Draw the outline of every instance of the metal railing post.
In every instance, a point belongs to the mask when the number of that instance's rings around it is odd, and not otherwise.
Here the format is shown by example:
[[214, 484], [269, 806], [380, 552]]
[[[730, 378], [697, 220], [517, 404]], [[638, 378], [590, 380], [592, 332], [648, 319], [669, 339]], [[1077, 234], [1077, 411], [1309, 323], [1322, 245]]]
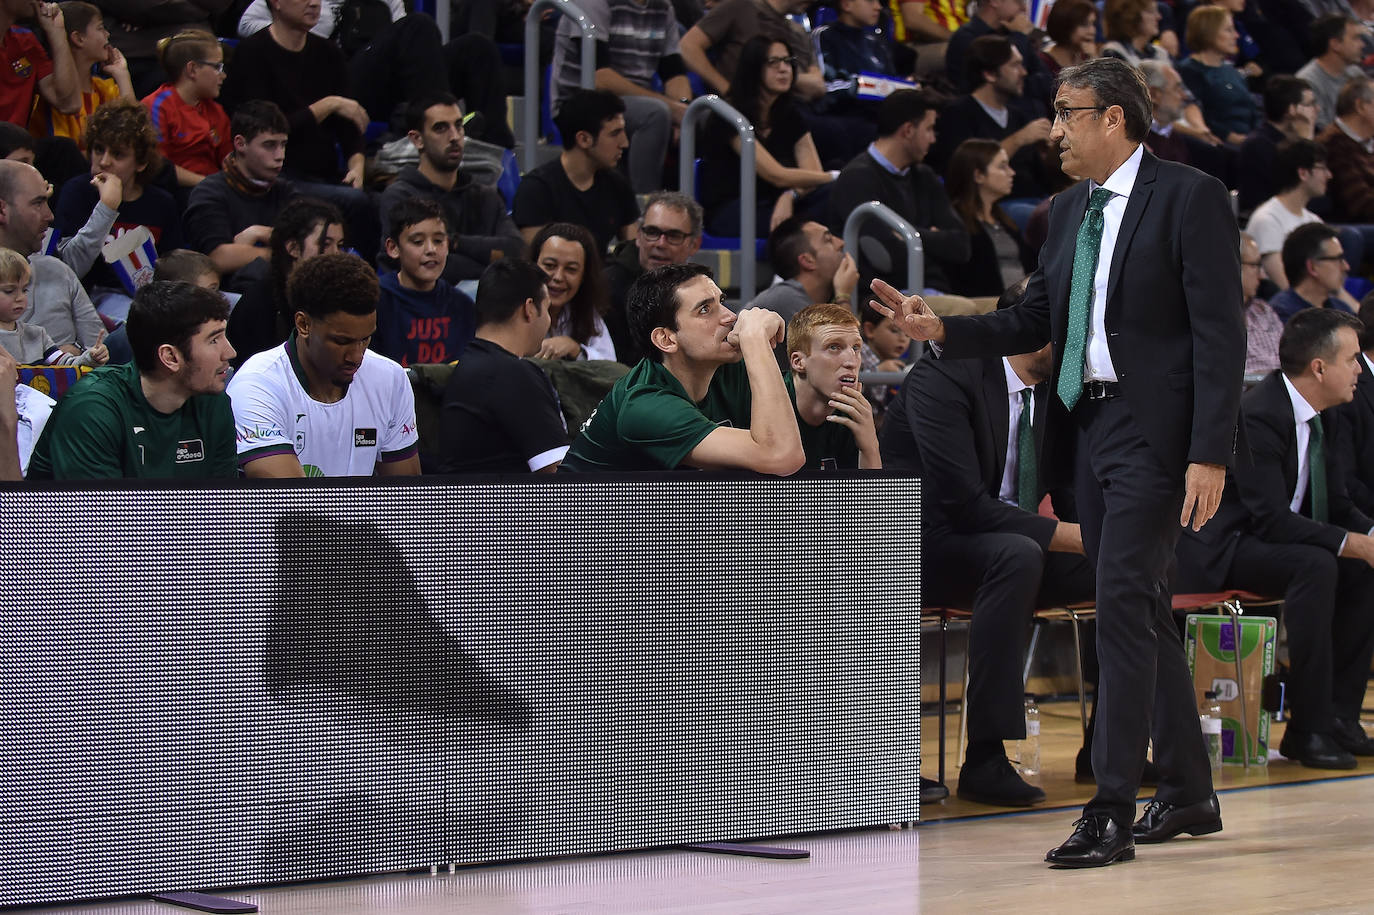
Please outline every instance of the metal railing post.
[[[919, 232], [908, 222], [887, 206], [875, 200], [858, 205], [850, 214], [846, 220], [843, 231], [844, 249], [852, 254], [857, 262], [859, 255], [859, 230], [862, 224], [870, 219], [877, 219], [885, 223], [904, 238], [908, 247], [906, 292], [918, 294], [924, 289], [924, 268], [923, 247]], [[867, 300], [855, 295], [856, 302]]]
[[740, 137], [740, 251], [742, 263], [740, 273], [740, 303], [745, 304], [754, 298], [756, 275], [756, 209], [755, 133], [752, 124], [737, 110], [717, 95], [711, 94], [697, 98], [690, 103], [683, 118], [680, 131], [680, 190], [695, 199], [695, 149], [697, 124], [713, 113], [730, 123]]
[[539, 71], [539, 32], [540, 14], [546, 9], [555, 9], [579, 24], [581, 30], [582, 54], [580, 72], [580, 87], [587, 89], [594, 88], [595, 70], [595, 27], [574, 0], [534, 0], [527, 13], [524, 32], [525, 53], [524, 58], [524, 104], [522, 137], [524, 149], [524, 160], [521, 164], [522, 171], [527, 171], [537, 164], [535, 157], [540, 117], [540, 97], [543, 89]]

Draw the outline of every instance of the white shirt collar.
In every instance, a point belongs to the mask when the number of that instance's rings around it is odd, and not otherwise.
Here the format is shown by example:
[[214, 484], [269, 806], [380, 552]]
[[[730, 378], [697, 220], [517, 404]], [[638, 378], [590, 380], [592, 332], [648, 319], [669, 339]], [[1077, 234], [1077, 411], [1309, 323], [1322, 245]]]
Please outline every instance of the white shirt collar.
[[1334, 122], [1346, 135], [1359, 144], [1368, 152], [1374, 146], [1374, 137], [1368, 138], [1362, 138], [1351, 129], [1339, 116]]
[[1018, 395], [1024, 389], [1034, 387], [1024, 383], [1016, 373], [1010, 363], [1009, 358], [1003, 355], [1002, 359], [1008, 392], [1009, 396], [1014, 395]]
[[[1113, 172], [1101, 186], [1116, 195], [1128, 199], [1135, 183], [1143, 157], [1144, 145], [1138, 145], [1132, 155]], [[1090, 191], [1099, 185], [1090, 181]]]
[[1318, 411], [1314, 409], [1298, 391], [1286, 375], [1281, 375], [1292, 405], [1296, 425], [1304, 425], [1313, 417], [1318, 415]]

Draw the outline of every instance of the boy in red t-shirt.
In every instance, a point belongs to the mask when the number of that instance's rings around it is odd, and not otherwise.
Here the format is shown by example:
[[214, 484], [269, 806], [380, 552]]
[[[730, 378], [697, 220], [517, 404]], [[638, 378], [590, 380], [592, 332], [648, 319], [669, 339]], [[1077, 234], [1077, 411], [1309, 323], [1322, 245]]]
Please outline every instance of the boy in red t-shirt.
[[225, 77], [222, 50], [216, 37], [206, 31], [192, 30], [175, 34], [160, 45], [160, 58], [170, 80], [142, 100], [149, 109], [160, 139], [160, 152], [175, 164], [178, 185], [191, 188], [207, 176], [221, 170], [224, 158], [233, 150], [229, 117], [216, 100]]
[[[70, 113], [80, 110], [81, 92], [60, 9], [56, 3], [42, 3], [35, 0], [0, 0], [0, 82], [0, 119], [27, 127], [36, 94], [59, 111]], [[14, 26], [18, 18], [35, 16], [52, 50], [51, 59], [31, 30]]]

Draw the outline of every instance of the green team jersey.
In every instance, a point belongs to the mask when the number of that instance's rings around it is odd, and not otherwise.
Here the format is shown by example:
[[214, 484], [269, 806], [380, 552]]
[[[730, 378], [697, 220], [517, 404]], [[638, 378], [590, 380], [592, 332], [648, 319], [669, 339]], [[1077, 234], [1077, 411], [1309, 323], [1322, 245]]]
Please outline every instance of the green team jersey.
[[783, 377], [792, 403], [806, 459], [804, 469], [812, 470], [857, 469], [859, 465], [860, 452], [853, 434], [846, 426], [826, 420], [819, 426], [810, 426], [796, 410], [796, 398], [793, 374], [789, 371]]
[[677, 379], [661, 364], [645, 358], [621, 378], [584, 423], [560, 467], [560, 471], [629, 471], [675, 469], [714, 428], [724, 425], [749, 428], [751, 400], [747, 371], [743, 362], [723, 365], [714, 373], [706, 399], [695, 404]]
[[94, 369], [59, 400], [32, 454], [28, 479], [154, 478], [197, 479], [237, 476], [235, 428], [229, 396], [222, 394], [192, 396], [176, 413], [162, 414], [150, 406], [143, 394], [135, 363]]

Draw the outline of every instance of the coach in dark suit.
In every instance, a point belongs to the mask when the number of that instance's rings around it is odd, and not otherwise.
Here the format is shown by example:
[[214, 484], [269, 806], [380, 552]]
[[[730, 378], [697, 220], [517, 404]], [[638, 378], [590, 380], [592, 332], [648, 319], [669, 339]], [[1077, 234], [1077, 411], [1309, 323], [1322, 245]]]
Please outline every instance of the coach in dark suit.
[[1364, 514], [1374, 517], [1374, 357], [1374, 295], [1368, 295], [1362, 303], [1358, 314], [1362, 325], [1359, 337], [1362, 353], [1359, 358], [1361, 371], [1352, 402], [1332, 408], [1333, 438], [1341, 461], [1344, 482], [1350, 498]]
[[[875, 281], [874, 292], [903, 319], [914, 338], [935, 342], [945, 358], [1031, 351], [1053, 340], [1056, 356], [1055, 395], [1071, 412], [1077, 431], [1075, 486], [1084, 546], [1096, 569], [1100, 675], [1097, 724], [1091, 753], [1098, 788], [1070, 838], [1046, 856], [1055, 867], [1087, 867], [1134, 859], [1134, 836], [1145, 842], [1218, 831], [1222, 824], [1201, 735], [1191, 678], [1171, 611], [1167, 576], [1182, 523], [1200, 528], [1215, 514], [1233, 455], [1246, 345], [1242, 318], [1238, 231], [1224, 186], [1212, 177], [1177, 163], [1160, 162], [1141, 147], [1153, 117], [1146, 86], [1135, 68], [1106, 57], [1061, 71], [1051, 143], [1058, 144], [1065, 173], [1090, 179], [1054, 198], [1049, 215], [1049, 236], [1020, 305], [989, 315], [940, 319], [920, 300]], [[1160, 784], [1134, 830], [1135, 801], [1152, 727]]]
[[1233, 587], [1283, 596], [1289, 647], [1291, 718], [1279, 748], [1283, 755], [1316, 769], [1354, 769], [1357, 756], [1374, 756], [1374, 745], [1358, 723], [1374, 646], [1374, 538], [1369, 537], [1374, 522], [1349, 500], [1329, 433], [1332, 407], [1352, 400], [1361, 368], [1357, 318], [1331, 309], [1304, 309], [1287, 322], [1280, 344], [1281, 367], [1245, 394], [1242, 409], [1252, 460], [1237, 466], [1216, 517], [1201, 533], [1186, 532], [1178, 547], [1180, 587], [1191, 591]]
[[[1046, 491], [1041, 472], [1052, 361], [1049, 345], [1034, 353], [999, 358], [917, 361], [889, 408], [879, 437], [884, 468], [910, 471], [922, 478], [922, 600], [927, 605], [972, 608], [969, 639], [968, 746], [957, 786], [960, 799], [1005, 806], [1029, 806], [1045, 799], [1044, 791], [1023, 781], [1007, 760], [1003, 740], [1025, 738], [1022, 669], [1026, 650], [1025, 637], [1034, 607], [1092, 599], [1093, 575], [1085, 558], [1078, 524], [1038, 515], [1037, 508]], [[1072, 501], [1061, 488], [1054, 493], [1055, 509], [1064, 518], [1072, 519]]]

